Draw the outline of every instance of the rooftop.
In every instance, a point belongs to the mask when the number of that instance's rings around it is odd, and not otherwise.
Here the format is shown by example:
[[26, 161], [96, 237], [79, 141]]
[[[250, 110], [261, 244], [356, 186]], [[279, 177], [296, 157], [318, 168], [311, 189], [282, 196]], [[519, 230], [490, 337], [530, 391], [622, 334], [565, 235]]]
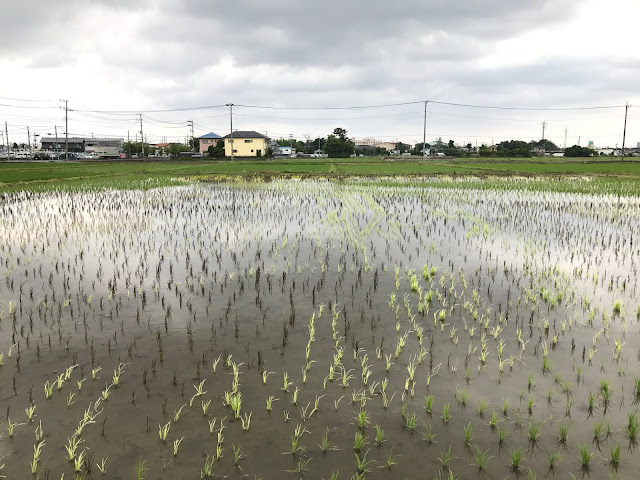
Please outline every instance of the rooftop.
[[215, 133], [211, 132], [208, 133], [197, 138], [202, 139], [219, 139], [223, 138], [219, 135]]
[[246, 138], [267, 138], [266, 136], [254, 131], [234, 131], [232, 135], [230, 134], [225, 135], [224, 139], [231, 138], [237, 139]]

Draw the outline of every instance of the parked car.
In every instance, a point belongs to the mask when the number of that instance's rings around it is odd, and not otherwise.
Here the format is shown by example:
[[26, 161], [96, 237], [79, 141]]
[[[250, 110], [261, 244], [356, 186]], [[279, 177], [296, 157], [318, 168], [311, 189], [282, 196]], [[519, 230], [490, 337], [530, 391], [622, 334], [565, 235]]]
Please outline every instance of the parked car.
[[136, 159], [138, 158], [138, 154], [132, 154], [131, 157], [132, 159]]
[[201, 158], [203, 157], [202, 153], [194, 153], [193, 156], [193, 158]]
[[33, 157], [34, 160], [51, 160], [51, 156], [45, 153], [35, 153]]

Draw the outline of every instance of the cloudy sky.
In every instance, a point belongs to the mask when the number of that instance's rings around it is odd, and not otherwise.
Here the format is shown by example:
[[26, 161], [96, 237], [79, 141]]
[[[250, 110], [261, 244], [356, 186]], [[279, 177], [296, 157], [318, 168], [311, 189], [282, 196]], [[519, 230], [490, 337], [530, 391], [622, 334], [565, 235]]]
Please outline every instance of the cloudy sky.
[[186, 121], [194, 120], [196, 136], [212, 131], [222, 135], [230, 132], [228, 103], [234, 103], [234, 129], [262, 131], [272, 137], [324, 137], [338, 126], [346, 128], [350, 137], [374, 137], [381, 141], [423, 141], [424, 100], [428, 100], [427, 137], [482, 144], [513, 138], [529, 140], [542, 138], [542, 121], [547, 121], [546, 136], [563, 146], [566, 129], [568, 144], [621, 145], [625, 102], [630, 104], [626, 145], [640, 143], [640, 50], [635, 26], [640, 20], [640, 0], [398, 0], [394, 2], [347, 1], [255, 0], [220, 1], [202, 0], [2, 0], [0, 39], [0, 122], [8, 121], [10, 142], [26, 142], [26, 126], [39, 135], [65, 131], [60, 99], [69, 100], [69, 131], [70, 135], [135, 137], [139, 132], [138, 112], [142, 113], [144, 132], [150, 142], [182, 140], [191, 133]]

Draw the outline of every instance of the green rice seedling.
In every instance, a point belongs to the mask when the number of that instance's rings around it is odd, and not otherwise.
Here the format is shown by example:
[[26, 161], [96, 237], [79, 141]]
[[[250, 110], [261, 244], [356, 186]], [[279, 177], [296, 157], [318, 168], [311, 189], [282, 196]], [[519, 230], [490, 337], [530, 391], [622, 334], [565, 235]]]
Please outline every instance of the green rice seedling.
[[415, 413], [412, 413], [412, 414], [406, 417], [406, 421], [405, 426], [410, 433], [414, 433], [418, 425], [419, 416], [418, 418]]
[[69, 407], [75, 403], [73, 400], [74, 396], [75, 398], [75, 394], [74, 392], [70, 392], [68, 396], [66, 401], [67, 405], [67, 407]]
[[613, 309], [614, 315], [620, 315], [622, 311], [622, 302], [621, 300], [617, 300], [614, 302]]
[[53, 389], [53, 384], [50, 384], [47, 380], [44, 385], [45, 395], [46, 399], [50, 399], [52, 397]]
[[360, 430], [365, 430], [368, 426], [370, 422], [366, 410], [362, 407], [357, 414], [355, 418], [358, 426]]
[[487, 464], [489, 460], [494, 457], [489, 455], [489, 449], [483, 451], [477, 446], [475, 446], [475, 461], [474, 465], [478, 467], [478, 472], [482, 472], [482, 471], [486, 470]]
[[239, 468], [239, 462], [244, 456], [241, 452], [241, 448], [239, 444], [236, 448], [235, 444], [232, 445], [232, 446], [234, 454], [234, 465]]
[[465, 444], [470, 446], [473, 440], [473, 424], [469, 421], [468, 424], [464, 426], [464, 430]]
[[39, 442], [38, 441], [37, 445], [34, 445], [33, 460], [30, 462], [31, 472], [34, 476], [37, 472], [38, 464], [39, 463], [41, 454], [42, 448], [47, 443], [43, 440]]
[[376, 430], [375, 445], [379, 447], [385, 441], [384, 436], [385, 435], [384, 431], [379, 425], [375, 425]]
[[242, 430], [244, 431], [248, 431], [250, 427], [252, 412], [249, 412], [248, 416], [245, 412], [244, 417], [241, 417]]
[[144, 480], [147, 472], [148, 472], [148, 468], [145, 467], [145, 461], [144, 461], [140, 459], [136, 466], [135, 470], [136, 476], [136, 480]]
[[379, 467], [380, 468], [387, 468], [387, 470], [391, 470], [392, 466], [397, 464], [397, 463], [394, 459], [393, 454], [392, 456], [392, 451], [394, 447], [392, 447], [391, 450], [387, 451], [386, 450], [387, 456], [384, 464]]
[[543, 358], [542, 367], [542, 371], [545, 375], [546, 374], [550, 373], [551, 369], [551, 365], [548, 359], [548, 357], [544, 356]]
[[360, 432], [359, 431], [355, 433], [354, 442], [354, 446], [353, 448], [355, 452], [360, 452], [366, 443], [367, 438]]
[[356, 467], [360, 475], [371, 472], [369, 466], [374, 460], [367, 460], [367, 454], [369, 453], [369, 449], [365, 452], [360, 452], [359, 454], [354, 452], [356, 459]]
[[87, 449], [85, 449], [76, 456], [73, 460], [74, 467], [74, 471], [77, 473], [81, 472], [84, 461], [84, 454], [86, 450]]
[[171, 424], [171, 422], [167, 422], [164, 426], [159, 425], [159, 437], [162, 445], [166, 442], [168, 434], [170, 430]]
[[198, 386], [194, 385], [193, 386], [196, 391], [196, 392], [191, 398], [189, 403], [189, 407], [191, 408], [193, 404], [194, 399], [207, 393], [206, 391], [203, 391], [203, 387], [206, 380], [207, 379], [203, 379], [199, 384]]
[[42, 426], [42, 421], [40, 420], [38, 425], [35, 430], [35, 436], [36, 442], [39, 442], [44, 436], [44, 434]]
[[503, 415], [506, 417], [508, 414], [509, 400], [507, 399], [503, 399], [503, 409], [502, 407]]
[[11, 437], [12, 439], [15, 433], [15, 427], [23, 425], [26, 425], [23, 423], [12, 423], [9, 417], [7, 415], [7, 428], [10, 439]]
[[216, 374], [217, 366], [220, 361], [222, 357], [220, 354], [216, 359], [216, 360], [213, 361], [212, 366], [212, 370], [213, 374]]
[[638, 418], [638, 411], [628, 412], [628, 422], [625, 431], [626, 435], [629, 440], [631, 445], [636, 446], [638, 436], [640, 432], [640, 422]]
[[61, 389], [65, 382], [64, 377], [65, 374], [63, 373], [59, 375], [55, 381], [55, 385], [57, 389], [57, 390], [61, 390]]
[[203, 415], [206, 416], [211, 403], [211, 400], [206, 401], [205, 403], [204, 399], [201, 403], [202, 407]]
[[584, 470], [589, 470], [590, 466], [590, 461], [592, 460], [594, 453], [590, 452], [588, 446], [584, 443], [578, 445], [579, 453], [578, 457], [581, 462], [581, 465]]
[[104, 475], [106, 474], [107, 468], [106, 464], [108, 460], [108, 457], [103, 457], [102, 459], [101, 457], [100, 463], [96, 463], [96, 465], [101, 474]]
[[557, 441], [562, 444], [566, 445], [568, 440], [569, 427], [568, 423], [567, 425], [559, 424], [558, 430]]
[[531, 445], [535, 445], [541, 428], [541, 423], [540, 423], [533, 421], [529, 423], [528, 430], [528, 438]]
[[640, 401], [640, 377], [634, 377], [634, 384], [633, 392], [634, 398], [636, 402]]
[[455, 396], [457, 401], [461, 408], [465, 408], [467, 404], [467, 391], [465, 390], [456, 390], [456, 394]]
[[535, 388], [535, 383], [533, 382], [533, 378], [531, 374], [529, 374], [528, 377], [528, 389], [529, 393], [531, 391], [534, 386]]
[[448, 449], [441, 452], [439, 458], [439, 460], [441, 464], [441, 468], [445, 471], [449, 471], [450, 469], [449, 462], [454, 458], [451, 452], [451, 445], [449, 445]]
[[529, 414], [530, 415], [534, 414], [533, 413], [533, 408], [535, 405], [535, 401], [533, 397], [529, 395], [528, 400], [527, 406]]
[[179, 439], [175, 439], [173, 443], [173, 456], [177, 458], [179, 447], [181, 443], [185, 437], [184, 436]]
[[611, 447], [610, 452], [610, 458], [608, 462], [608, 464], [612, 470], [617, 471], [618, 467], [619, 467], [620, 463], [621, 448], [619, 444], [614, 445], [616, 446]]
[[435, 440], [436, 434], [432, 432], [432, 427], [430, 423], [426, 423], [422, 422], [425, 427], [425, 431], [423, 435], [423, 440], [428, 444], [426, 445], [431, 445], [432, 443], [436, 443]]
[[425, 396], [425, 406], [426, 412], [430, 415], [432, 412], [434, 397], [433, 393], [429, 395]]
[[549, 464], [549, 472], [554, 472], [556, 467], [558, 464], [562, 459], [560, 452], [547, 452]]
[[498, 425], [499, 422], [497, 413], [494, 409], [493, 411], [489, 422], [489, 427], [490, 425], [491, 429], [495, 429]]
[[482, 418], [484, 417], [484, 414], [489, 403], [488, 401], [482, 401], [477, 404], [477, 408], [476, 412], [479, 417]]
[[75, 435], [68, 439], [67, 445], [64, 446], [67, 452], [67, 457], [70, 462], [75, 458], [77, 449], [84, 441]]
[[183, 408], [186, 407], [186, 404], [184, 404], [178, 409], [174, 411], [173, 419], [173, 423], [177, 423], [179, 421]]
[[99, 365], [92, 369], [92, 380], [96, 380], [98, 371], [99, 372], [103, 368]]
[[111, 385], [106, 385], [104, 390], [102, 390], [100, 396], [102, 400], [103, 401], [107, 401], [109, 397], [110, 393]]
[[35, 413], [36, 405], [32, 403], [31, 405], [24, 409], [27, 416], [30, 425], [33, 421], [33, 417], [34, 419]]
[[443, 406], [442, 414], [441, 418], [445, 424], [449, 421], [451, 417], [450, 410], [450, 404], [446, 402]]
[[279, 400], [272, 395], [266, 399], [266, 408], [268, 412], [271, 412], [273, 402]]
[[497, 428], [498, 440], [499, 445], [503, 445], [507, 435], [507, 432], [499, 427]]
[[298, 396], [300, 389], [297, 385], [293, 392], [292, 399], [292, 404], [295, 406], [297, 406]]
[[214, 476], [213, 471], [213, 466], [217, 458], [207, 453], [207, 454], [203, 468], [201, 471], [201, 478], [206, 478]]
[[77, 383], [78, 391], [80, 391], [82, 390], [82, 386], [83, 384], [86, 380], [86, 378], [82, 378], [81, 380], [77, 380]]
[[510, 467], [513, 472], [520, 472], [523, 451], [522, 447], [517, 447], [519, 448], [513, 449], [510, 453]]
[[606, 428], [605, 421], [604, 419], [599, 422], [594, 422], [593, 431], [593, 439], [592, 441], [598, 445], [602, 441], [602, 437], [605, 432]]

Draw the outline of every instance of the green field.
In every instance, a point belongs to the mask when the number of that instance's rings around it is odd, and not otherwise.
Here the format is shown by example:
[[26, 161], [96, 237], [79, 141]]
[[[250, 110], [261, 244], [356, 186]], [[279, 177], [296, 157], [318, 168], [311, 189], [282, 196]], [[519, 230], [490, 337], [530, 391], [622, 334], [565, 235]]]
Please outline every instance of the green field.
[[[523, 183], [521, 188], [584, 192], [640, 194], [640, 161], [579, 160], [558, 158], [542, 159], [435, 159], [421, 160], [366, 158], [348, 158], [344, 159], [291, 159], [220, 161], [198, 160], [179, 160], [167, 162], [138, 162], [0, 163], [0, 191], [30, 190], [35, 191], [62, 188], [149, 188], [164, 185], [178, 184], [186, 180], [219, 181], [239, 179], [268, 180], [276, 178], [301, 177], [323, 177], [341, 179], [349, 177], [371, 177], [382, 179], [397, 177], [407, 180], [423, 177], [433, 180], [444, 177], [475, 177], [489, 179], [483, 183], [483, 188], [513, 188], [513, 177], [535, 178], [544, 182]], [[448, 186], [448, 184], [435, 181], [434, 186]], [[572, 182], [561, 181], [568, 177], [572, 178]]]

